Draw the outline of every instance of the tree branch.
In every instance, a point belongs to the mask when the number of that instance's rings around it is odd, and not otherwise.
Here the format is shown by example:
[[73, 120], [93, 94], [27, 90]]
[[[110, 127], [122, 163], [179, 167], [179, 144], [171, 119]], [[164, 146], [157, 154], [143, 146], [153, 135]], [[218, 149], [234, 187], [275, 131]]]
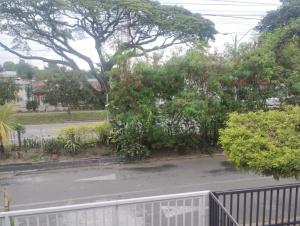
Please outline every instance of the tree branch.
[[77, 66], [73, 65], [68, 62], [63, 61], [59, 60], [55, 60], [42, 57], [38, 56], [30, 56], [24, 55], [12, 49], [1, 42], [0, 41], [0, 46], [7, 51], [23, 59], [32, 60], [38, 60], [43, 61], [49, 63], [64, 65], [77, 70], [80, 69]]

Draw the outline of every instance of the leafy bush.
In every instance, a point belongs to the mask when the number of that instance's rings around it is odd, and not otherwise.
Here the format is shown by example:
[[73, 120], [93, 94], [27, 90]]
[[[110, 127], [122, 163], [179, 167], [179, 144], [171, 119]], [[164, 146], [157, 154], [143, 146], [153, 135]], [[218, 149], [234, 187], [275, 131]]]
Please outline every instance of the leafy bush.
[[253, 170], [260, 174], [271, 175], [275, 178], [286, 177], [294, 177], [299, 178], [300, 174], [300, 133], [298, 129], [300, 122], [300, 107], [294, 107], [288, 106], [281, 110], [276, 110], [252, 112], [243, 114], [234, 113], [230, 115], [226, 128], [221, 130], [220, 134], [220, 143], [222, 146], [225, 154], [229, 160], [231, 162], [239, 169], [248, 171]]
[[41, 142], [42, 144], [41, 140], [33, 138], [25, 138], [23, 141], [23, 147], [27, 149], [37, 148], [41, 148]]
[[131, 123], [129, 127], [131, 128], [123, 128], [115, 129], [112, 134], [112, 140], [111, 142], [115, 144], [117, 151], [117, 152], [122, 159], [131, 161], [140, 160], [149, 157], [150, 153], [146, 146], [140, 144], [141, 142], [137, 141], [141, 138], [138, 132], [136, 131], [140, 129], [137, 125]]
[[92, 131], [95, 132], [95, 133], [97, 137], [97, 143], [100, 144], [108, 144], [112, 129], [111, 124], [107, 123], [100, 123], [93, 126], [92, 127]]
[[52, 139], [48, 139], [44, 141], [44, 151], [48, 154], [59, 154], [62, 149], [63, 149], [64, 145], [63, 146], [62, 140], [55, 138], [50, 138]]
[[72, 154], [76, 154], [80, 149], [81, 145], [79, 141], [75, 138], [77, 137], [71, 137], [63, 142], [65, 142], [65, 143], [64, 147], [68, 153]]
[[89, 126], [76, 127], [70, 126], [72, 127], [67, 127], [60, 130], [59, 130], [58, 134], [68, 152], [73, 153], [78, 152], [81, 147], [85, 148], [94, 147], [98, 144], [106, 145], [109, 143], [109, 139], [111, 132], [111, 125], [108, 123], [97, 123], [97, 124]]
[[38, 107], [38, 102], [34, 100], [30, 101], [27, 101], [26, 105], [26, 109], [29, 111], [30, 111], [33, 110], [31, 111], [36, 111]]
[[[119, 75], [123, 73], [116, 69], [111, 72], [112, 76], [112, 86], [110, 92], [110, 110], [114, 131], [118, 131], [116, 141], [118, 153], [122, 156], [132, 156], [128, 153], [137, 149], [144, 149], [143, 157], [154, 151], [162, 151], [169, 149], [182, 153], [189, 149], [198, 150], [210, 150], [209, 146], [213, 146], [217, 144], [218, 136], [218, 131], [222, 126], [232, 105], [228, 100], [235, 100], [232, 93], [228, 94], [226, 90], [222, 90], [221, 77], [226, 72], [214, 55], [208, 55], [201, 50], [194, 51], [189, 51], [187, 55], [182, 57], [175, 57], [162, 66], [142, 63], [135, 65], [131, 68], [126, 68], [126, 75], [122, 77]], [[136, 156], [137, 160], [141, 158], [140, 152], [136, 152], [140, 156]]]

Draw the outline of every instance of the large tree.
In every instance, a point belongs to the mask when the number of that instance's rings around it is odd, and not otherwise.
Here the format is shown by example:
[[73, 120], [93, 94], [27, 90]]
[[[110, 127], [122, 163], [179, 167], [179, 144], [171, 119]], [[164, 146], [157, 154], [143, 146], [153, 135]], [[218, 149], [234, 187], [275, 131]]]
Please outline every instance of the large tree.
[[[212, 22], [204, 18], [199, 14], [194, 14], [183, 8], [175, 6], [166, 6], [150, 0], [45, 0], [41, 1], [31, 0], [2, 0], [0, 4], [0, 30], [2, 34], [15, 37], [11, 45], [0, 41], [0, 46], [6, 50], [24, 59], [41, 60], [45, 62], [62, 65], [79, 70], [76, 58], [86, 63], [95, 77], [105, 89], [105, 73], [115, 65], [117, 57], [124, 52], [132, 56], [140, 56], [146, 53], [165, 48], [178, 44], [190, 43], [196, 40], [208, 40], [213, 38], [216, 31]], [[93, 59], [76, 48], [74, 41], [88, 37], [93, 40], [95, 49], [98, 55], [98, 60]], [[58, 58], [49, 58], [44, 55], [30, 55], [30, 43], [37, 43], [48, 48], [57, 54]]]
[[287, 25], [290, 21], [299, 17], [300, 17], [300, 1], [298, 0], [281, 0], [282, 4], [277, 10], [274, 10], [267, 13], [267, 14], [259, 24], [257, 28], [260, 31], [264, 32], [268, 32], [272, 31], [276, 28], [281, 27]]

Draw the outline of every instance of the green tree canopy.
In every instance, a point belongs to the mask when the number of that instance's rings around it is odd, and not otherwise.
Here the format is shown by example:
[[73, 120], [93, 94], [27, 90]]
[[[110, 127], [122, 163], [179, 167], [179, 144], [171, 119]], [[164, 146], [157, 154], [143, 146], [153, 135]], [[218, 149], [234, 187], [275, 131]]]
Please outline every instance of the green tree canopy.
[[265, 32], [269, 32], [279, 27], [282, 27], [286, 25], [291, 21], [299, 17], [300, 17], [300, 1], [298, 0], [281, 0], [282, 4], [277, 10], [274, 10], [267, 13], [267, 14], [260, 23], [257, 28], [260, 31]]
[[[0, 4], [0, 30], [2, 34], [8, 35], [14, 38], [12, 46], [0, 41], [0, 46], [6, 50], [24, 59], [41, 60], [48, 63], [58, 64], [78, 70], [78, 66], [74, 58], [79, 59], [88, 65], [92, 74], [98, 79], [104, 89], [106, 87], [104, 74], [115, 65], [116, 56], [129, 51], [131, 56], [140, 56], [149, 52], [169, 47], [177, 44], [190, 43], [197, 40], [203, 40], [207, 41], [214, 38], [216, 31], [212, 22], [204, 18], [199, 14], [191, 12], [181, 7], [162, 5], [156, 1], [148, 0], [102, 0], [98, 1], [90, 0], [47, 0], [43, 1], [29, 0], [2, 0]], [[95, 50], [98, 55], [98, 61], [94, 62], [89, 56], [80, 51], [71, 43], [82, 38], [89, 38], [94, 42]], [[30, 52], [30, 41], [48, 48], [58, 55], [57, 59], [49, 58], [42, 54], [36, 55], [25, 54], [21, 51]]]
[[23, 60], [20, 60], [18, 64], [16, 64], [16, 71], [18, 75], [22, 77], [30, 80], [32, 79], [34, 74], [34, 70], [33, 66], [27, 63]]
[[3, 67], [4, 71], [15, 71], [16, 69], [16, 64], [14, 62], [10, 61], [7, 61], [3, 63]]

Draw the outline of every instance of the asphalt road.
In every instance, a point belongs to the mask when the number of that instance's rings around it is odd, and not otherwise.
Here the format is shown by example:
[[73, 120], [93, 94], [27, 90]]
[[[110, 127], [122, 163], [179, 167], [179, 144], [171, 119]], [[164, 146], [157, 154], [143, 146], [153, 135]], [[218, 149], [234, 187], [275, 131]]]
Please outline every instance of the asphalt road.
[[[238, 172], [227, 162], [223, 156], [216, 156], [213, 158], [208, 157], [206, 158], [180, 159], [167, 161], [158, 161], [140, 164], [100, 166], [95, 168], [83, 168], [59, 170], [54, 171], [25, 173], [20, 172], [15, 175], [1, 175], [0, 184], [2, 189], [7, 189], [10, 195], [12, 205], [12, 209], [23, 209], [54, 206], [65, 204], [70, 204], [90, 202], [147, 196], [196, 191], [207, 190], [211, 190], [216, 191], [243, 188], [267, 186], [271, 185], [292, 183], [297, 181], [290, 179], [286, 179], [277, 181], [270, 177], [257, 176]], [[3, 203], [2, 196], [0, 202]]]

